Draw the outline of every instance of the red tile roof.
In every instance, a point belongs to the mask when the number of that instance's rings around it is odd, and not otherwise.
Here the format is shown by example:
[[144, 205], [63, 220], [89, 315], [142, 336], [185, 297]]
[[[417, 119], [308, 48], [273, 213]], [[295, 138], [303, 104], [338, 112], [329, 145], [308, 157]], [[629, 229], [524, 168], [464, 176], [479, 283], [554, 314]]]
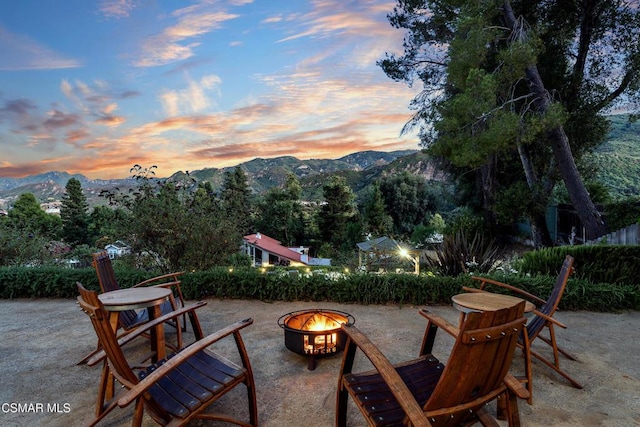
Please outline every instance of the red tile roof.
[[269, 252], [282, 258], [297, 262], [301, 262], [301, 254], [286, 247], [281, 245], [281, 242], [277, 240], [260, 233], [244, 236], [243, 238], [247, 243], [265, 251]]

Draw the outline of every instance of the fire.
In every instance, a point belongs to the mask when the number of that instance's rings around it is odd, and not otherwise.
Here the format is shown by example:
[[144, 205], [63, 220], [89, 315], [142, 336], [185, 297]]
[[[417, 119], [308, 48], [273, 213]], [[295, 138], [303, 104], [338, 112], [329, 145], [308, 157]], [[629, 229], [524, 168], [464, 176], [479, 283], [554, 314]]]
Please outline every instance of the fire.
[[[314, 336], [304, 335], [304, 345], [305, 353], [309, 354], [330, 353], [336, 351], [337, 341], [337, 333], [334, 332], [329, 334], [315, 335]], [[329, 317], [321, 313], [316, 313], [305, 321], [300, 330], [318, 332], [333, 330], [340, 328], [341, 323], [346, 323], [347, 319], [340, 316], [337, 318]]]
[[315, 314], [307, 321], [306, 321], [301, 330], [314, 331], [323, 331], [327, 330], [336, 329], [340, 327], [341, 323], [346, 323], [346, 319], [341, 322], [328, 317], [322, 314]]

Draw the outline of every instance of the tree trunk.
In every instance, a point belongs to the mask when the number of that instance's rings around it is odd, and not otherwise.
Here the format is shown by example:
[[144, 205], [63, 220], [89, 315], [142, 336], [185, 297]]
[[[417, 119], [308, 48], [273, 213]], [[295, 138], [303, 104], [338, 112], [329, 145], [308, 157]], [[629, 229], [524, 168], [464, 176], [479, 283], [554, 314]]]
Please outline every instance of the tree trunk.
[[484, 219], [492, 231], [494, 231], [496, 226], [496, 216], [494, 211], [495, 191], [495, 168], [496, 158], [494, 154], [487, 157], [487, 162], [477, 171], [478, 177], [476, 181], [480, 186], [479, 190], [482, 197], [481, 201], [484, 214]]
[[531, 233], [533, 244], [535, 248], [549, 247], [553, 246], [553, 242], [550, 235], [548, 227], [547, 228], [546, 218], [544, 214], [538, 212], [530, 214], [529, 218], [531, 229]]
[[[549, 198], [551, 192], [552, 186], [543, 186], [537, 176], [528, 153], [524, 145], [518, 144], [518, 151], [525, 174], [527, 184], [532, 194], [536, 200], [534, 204], [536, 206], [540, 205], [547, 206]], [[554, 246], [550, 235], [544, 214], [535, 209], [535, 212], [529, 212], [529, 220], [531, 228], [531, 235], [533, 242], [535, 248]]]
[[[587, 239], [593, 239], [606, 234], [606, 227], [600, 213], [591, 199], [579, 173], [572, 154], [568, 139], [563, 128], [559, 126], [548, 132], [557, 165], [577, 214], [585, 228]], [[538, 71], [536, 63], [525, 68], [530, 92], [536, 96], [535, 108], [540, 113], [545, 113], [551, 104], [551, 100]], [[506, 24], [513, 30], [516, 25], [516, 18], [508, 0], [504, 2], [503, 9]]]

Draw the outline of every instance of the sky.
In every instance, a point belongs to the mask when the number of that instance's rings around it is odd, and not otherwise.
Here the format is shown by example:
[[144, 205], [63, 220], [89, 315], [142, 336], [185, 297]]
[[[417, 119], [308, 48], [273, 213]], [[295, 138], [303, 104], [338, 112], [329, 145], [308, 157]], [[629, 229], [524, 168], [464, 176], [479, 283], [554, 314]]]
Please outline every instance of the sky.
[[181, 1], [161, 0], [24, 0], [0, 2], [0, 177], [19, 177], [52, 171], [78, 172], [90, 178], [127, 178], [132, 165], [157, 166], [156, 176], [169, 176], [175, 172], [234, 166], [253, 159], [292, 156], [302, 159], [335, 159], [354, 152], [369, 150], [388, 151], [420, 148], [416, 134], [401, 135], [401, 130], [412, 114], [407, 105], [420, 89], [389, 79], [375, 63], [388, 52], [402, 53], [403, 31], [392, 28], [385, 16], [393, 10], [395, 0], [219, 0]]

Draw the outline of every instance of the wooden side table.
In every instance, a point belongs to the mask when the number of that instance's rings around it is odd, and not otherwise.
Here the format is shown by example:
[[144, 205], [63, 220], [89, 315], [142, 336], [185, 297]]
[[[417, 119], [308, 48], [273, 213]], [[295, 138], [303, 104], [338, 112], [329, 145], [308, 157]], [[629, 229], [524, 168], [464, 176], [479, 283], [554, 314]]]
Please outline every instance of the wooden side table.
[[[147, 309], [150, 321], [161, 316], [161, 305], [174, 297], [170, 289], [159, 287], [142, 287], [138, 288], [130, 288], [117, 290], [104, 293], [98, 296], [104, 307], [110, 314], [110, 323], [115, 332], [117, 329], [119, 312], [128, 310]], [[164, 327], [161, 323], [150, 330], [151, 338], [151, 346], [154, 353], [153, 362], [166, 357]]]
[[[466, 314], [475, 311], [483, 312], [486, 311], [495, 311], [512, 306], [524, 300], [523, 299], [512, 296], [487, 292], [472, 292], [468, 293], [458, 294], [452, 297], [453, 306], [461, 312], [460, 317], [460, 324], [464, 319]], [[524, 314], [532, 313], [535, 308], [534, 304], [524, 299], [525, 303]]]

